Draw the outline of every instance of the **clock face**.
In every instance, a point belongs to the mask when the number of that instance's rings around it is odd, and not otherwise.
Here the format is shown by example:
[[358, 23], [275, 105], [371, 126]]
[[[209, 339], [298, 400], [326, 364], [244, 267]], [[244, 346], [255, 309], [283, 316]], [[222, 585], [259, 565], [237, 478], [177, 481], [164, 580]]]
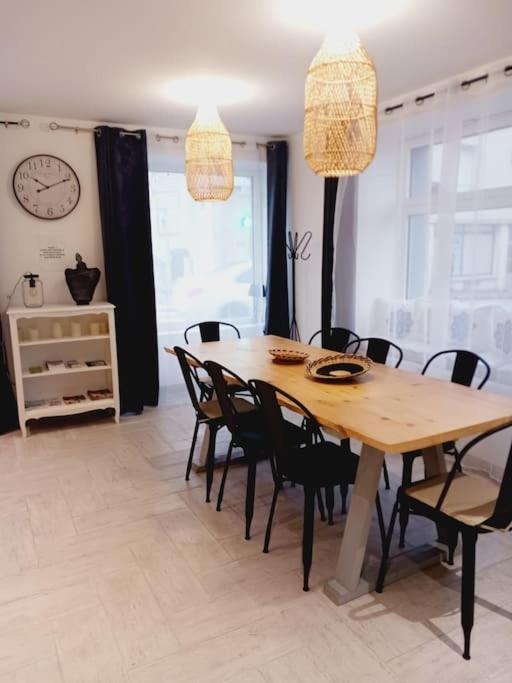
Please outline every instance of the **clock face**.
[[16, 169], [13, 176], [13, 190], [18, 201], [25, 210], [34, 216], [42, 219], [53, 220], [65, 217], [75, 208], [78, 203], [80, 195], [80, 185], [76, 173], [66, 162], [54, 156], [41, 154], [32, 156], [21, 162]]

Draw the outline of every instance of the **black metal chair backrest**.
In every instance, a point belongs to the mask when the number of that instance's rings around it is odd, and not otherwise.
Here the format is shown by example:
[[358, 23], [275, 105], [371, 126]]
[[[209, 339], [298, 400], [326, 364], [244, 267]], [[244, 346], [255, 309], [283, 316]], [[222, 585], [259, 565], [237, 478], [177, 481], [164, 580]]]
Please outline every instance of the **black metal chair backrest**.
[[237, 338], [241, 338], [240, 333], [237, 327], [230, 323], [218, 321], [205, 321], [189, 326], [184, 333], [185, 343], [189, 344], [188, 334], [192, 329], [199, 328], [200, 337], [202, 342], [220, 341], [220, 330], [221, 326], [232, 328], [236, 332]]
[[308, 343], [310, 346], [317, 336], [321, 335], [321, 340], [322, 348], [342, 353], [350, 342], [359, 340], [359, 336], [355, 333], [347, 328], [339, 327], [333, 327], [326, 330], [319, 330], [313, 334]]
[[402, 362], [403, 356], [403, 351], [398, 345], [386, 339], [374, 337], [369, 337], [367, 338], [360, 338], [348, 344], [345, 350], [348, 353], [356, 353], [359, 351], [361, 344], [366, 344], [366, 356], [376, 363], [382, 364], [386, 364], [390, 350], [394, 349], [398, 355], [398, 359], [393, 367], [398, 368]]
[[454, 354], [455, 356], [451, 378], [451, 382], [470, 387], [472, 384], [479, 365], [483, 366], [483, 378], [479, 383], [476, 388], [481, 389], [489, 379], [491, 372], [491, 368], [485, 359], [473, 352], [465, 350], [447, 350], [441, 351], [433, 355], [426, 363], [422, 371], [423, 376], [433, 361], [442, 356]]
[[325, 442], [324, 437], [318, 422], [311, 412], [299, 401], [288, 393], [265, 381], [251, 378], [249, 385], [254, 388], [262, 413], [266, 437], [272, 456], [274, 469], [277, 473], [282, 474], [280, 466], [280, 456], [289, 450], [286, 435], [286, 422], [277, 396], [285, 399], [284, 403], [288, 405], [292, 404], [307, 421], [308, 430], [318, 441]]
[[229, 390], [229, 385], [226, 379], [228, 375], [235, 380], [237, 386], [241, 387], [255, 399], [254, 391], [245, 381], [229, 369], [213, 361], [205, 361], [203, 366], [211, 378], [217, 399], [219, 403], [225, 423], [232, 436], [237, 439], [240, 433], [239, 414], [234, 405]]
[[197, 372], [197, 368], [204, 368], [204, 365], [192, 354], [186, 350], [178, 346], [174, 346], [174, 351], [178, 359], [187, 389], [193, 406], [197, 414], [203, 416], [203, 415], [196, 389], [200, 391], [200, 381]]
[[[493, 513], [486, 523], [486, 525], [499, 529], [505, 529], [512, 521], [512, 445], [511, 443], [498, 495]], [[476, 437], [467, 444], [464, 447], [455, 457], [455, 461], [449, 473], [436, 505], [435, 509], [440, 511], [449, 491], [450, 487], [456, 475], [460, 473], [460, 465], [462, 460], [469, 451], [479, 443], [488, 438], [504, 430], [512, 427], [512, 422], [489, 430]]]

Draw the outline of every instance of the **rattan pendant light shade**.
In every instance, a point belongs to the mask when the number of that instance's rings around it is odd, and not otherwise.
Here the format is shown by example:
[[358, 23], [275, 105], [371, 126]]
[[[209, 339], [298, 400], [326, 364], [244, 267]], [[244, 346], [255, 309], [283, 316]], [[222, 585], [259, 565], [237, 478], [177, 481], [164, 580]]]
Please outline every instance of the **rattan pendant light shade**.
[[326, 39], [310, 65], [305, 87], [305, 110], [304, 143], [305, 158], [315, 174], [325, 177], [334, 177], [358, 174], [368, 166], [375, 155], [377, 119], [377, 87], [375, 67], [368, 53], [358, 40], [347, 46]]
[[220, 200], [227, 200], [233, 192], [233, 185], [232, 143], [228, 132], [219, 116], [216, 107], [200, 107], [194, 120], [187, 134], [185, 146], [187, 188], [191, 196], [197, 201]]

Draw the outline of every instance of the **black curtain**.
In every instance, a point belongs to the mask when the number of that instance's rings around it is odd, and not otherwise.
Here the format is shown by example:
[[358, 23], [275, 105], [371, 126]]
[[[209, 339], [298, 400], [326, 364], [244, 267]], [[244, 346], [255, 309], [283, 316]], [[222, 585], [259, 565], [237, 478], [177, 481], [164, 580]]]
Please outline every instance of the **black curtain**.
[[0, 434], [4, 434], [11, 431], [17, 430], [19, 427], [18, 415], [16, 402], [8, 374], [5, 350], [3, 343], [1, 321], [0, 324], [0, 418]]
[[332, 319], [333, 281], [334, 247], [334, 227], [338, 182], [338, 178], [326, 178], [324, 182], [323, 238], [322, 243], [322, 276], [321, 299], [321, 314], [322, 346], [327, 349], [329, 331]]
[[266, 296], [265, 334], [273, 334], [289, 338], [290, 330], [287, 255], [286, 237], [287, 217], [287, 185], [288, 145], [286, 141], [271, 142], [267, 147], [267, 191], [268, 213], [268, 268]]
[[101, 126], [95, 136], [98, 181], [106, 280], [108, 299], [115, 307], [121, 413], [140, 413], [145, 405], [153, 406], [158, 404], [158, 351], [150, 216], [146, 132], [139, 129], [136, 136], [127, 134], [122, 129]]

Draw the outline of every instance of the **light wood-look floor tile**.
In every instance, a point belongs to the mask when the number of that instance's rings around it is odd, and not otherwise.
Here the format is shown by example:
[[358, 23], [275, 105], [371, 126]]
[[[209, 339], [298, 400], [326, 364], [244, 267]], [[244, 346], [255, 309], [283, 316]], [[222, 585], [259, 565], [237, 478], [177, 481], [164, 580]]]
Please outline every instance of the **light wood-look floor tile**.
[[[15, 434], [0, 437], [0, 683], [66, 683], [127, 680], [131, 683], [267, 683], [295, 681], [396, 683], [437, 679], [441, 683], [510, 681], [509, 641], [512, 635], [512, 536], [482, 537], [477, 546], [476, 621], [473, 636], [473, 659], [469, 664], [460, 657], [460, 557], [452, 570], [440, 566], [387, 586], [382, 595], [370, 594], [337, 608], [323, 594], [323, 584], [334, 572], [345, 520], [339, 513], [340, 499], [336, 491], [336, 524], [330, 527], [316, 519], [314, 555], [309, 594], [302, 591], [301, 543], [303, 500], [302, 487], [286, 488], [280, 493], [269, 555], [260, 552], [274, 483], [267, 462], [259, 463], [252, 540], [243, 539], [246, 467], [236, 464], [229, 473], [222, 513], [204, 502], [204, 475], [193, 472], [189, 483], [183, 480], [194, 419], [189, 405], [169, 404], [115, 424], [109, 419], [76, 418], [65, 426], [37, 424], [28, 440]], [[406, 536], [409, 547], [435, 539], [435, 529], [423, 520], [412, 519]], [[396, 491], [380, 491], [386, 517], [390, 514]], [[394, 488], [399, 480], [399, 458], [388, 458]], [[378, 552], [379, 540], [375, 520], [369, 537], [372, 550]], [[225, 430], [219, 434], [219, 454], [226, 451], [229, 438]], [[216, 497], [221, 473], [216, 470], [213, 491]]]
[[138, 568], [117, 572], [98, 582], [98, 592], [125, 663], [129, 669], [146, 664], [170, 654], [178, 649], [178, 642], [170, 627], [145, 578]]

